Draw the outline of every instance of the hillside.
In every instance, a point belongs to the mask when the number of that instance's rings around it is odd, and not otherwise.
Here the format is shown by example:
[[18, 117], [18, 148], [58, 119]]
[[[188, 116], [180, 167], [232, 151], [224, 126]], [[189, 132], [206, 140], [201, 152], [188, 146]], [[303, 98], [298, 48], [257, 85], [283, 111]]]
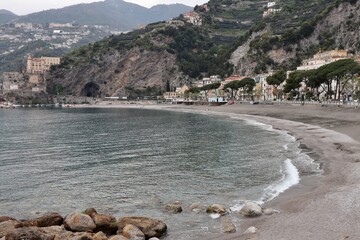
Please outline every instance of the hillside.
[[96, 2], [88, 4], [80, 4], [58, 9], [54, 9], [35, 13], [20, 17], [18, 21], [22, 22], [43, 23], [43, 24], [51, 22], [63, 23], [74, 22], [83, 25], [106, 25], [124, 31], [136, 28], [140, 25], [142, 25], [157, 21], [170, 19], [179, 15], [182, 13], [193, 10], [192, 8], [181, 4], [159, 5], [153, 7], [149, 9], [136, 4], [130, 3], [120, 0], [106, 0], [102, 2]]
[[[224, 77], [233, 74], [253, 75], [267, 72], [272, 69], [282, 68], [289, 71], [300, 65], [301, 61], [321, 49], [325, 50], [337, 48], [345, 48], [354, 53], [359, 53], [360, 1], [352, 0], [303, 0], [300, 4], [293, 0], [282, 0], [277, 2], [276, 8], [281, 10], [263, 18], [263, 13], [268, 10], [267, 2], [259, 1], [244, 1], [238, 2], [222, 0], [212, 0], [205, 6], [198, 6], [194, 9], [201, 17], [203, 26], [195, 26], [185, 22], [185, 18], [180, 17], [171, 24], [163, 22], [148, 25], [146, 29], [136, 31], [118, 36], [114, 36], [66, 55], [62, 65], [52, 72], [52, 84], [49, 90], [54, 92], [55, 86], [61, 86], [68, 94], [83, 95], [86, 91], [86, 85], [92, 83], [98, 90], [97, 95], [102, 96], [133, 95], [150, 95], [164, 91], [168, 81], [173, 86], [177, 86], [192, 79], [218, 74]], [[159, 59], [154, 62], [145, 62], [143, 57], [152, 55], [150, 59]], [[163, 63], [160, 69], [156, 63], [165, 59], [170, 65]], [[93, 71], [87, 71], [90, 67]]]
[[0, 9], [0, 24], [3, 24], [11, 21], [17, 18], [18, 16], [15, 14], [9, 11], [2, 9]]

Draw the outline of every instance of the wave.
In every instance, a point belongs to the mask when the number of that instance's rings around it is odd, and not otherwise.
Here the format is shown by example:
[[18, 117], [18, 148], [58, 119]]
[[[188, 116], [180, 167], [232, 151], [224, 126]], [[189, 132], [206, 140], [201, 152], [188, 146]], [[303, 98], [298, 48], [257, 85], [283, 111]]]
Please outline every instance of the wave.
[[271, 200], [278, 196], [279, 194], [284, 192], [288, 189], [295, 185], [297, 185], [300, 181], [300, 175], [298, 170], [289, 158], [283, 162], [283, 165], [280, 171], [281, 172], [283, 176], [281, 180], [279, 182], [272, 185], [266, 188], [265, 191], [264, 195], [261, 200], [262, 202], [266, 202]]
[[[254, 202], [258, 203], [260, 205], [261, 205], [273, 199], [293, 186], [299, 184], [300, 180], [300, 174], [298, 170], [289, 158], [283, 162], [283, 163], [281, 167], [280, 172], [282, 174], [282, 178], [277, 182], [264, 189], [264, 191], [263, 196], [258, 200]], [[246, 201], [240, 202], [242, 203], [237, 204], [230, 208], [231, 211], [236, 212], [240, 211], [241, 209], [244, 205]]]

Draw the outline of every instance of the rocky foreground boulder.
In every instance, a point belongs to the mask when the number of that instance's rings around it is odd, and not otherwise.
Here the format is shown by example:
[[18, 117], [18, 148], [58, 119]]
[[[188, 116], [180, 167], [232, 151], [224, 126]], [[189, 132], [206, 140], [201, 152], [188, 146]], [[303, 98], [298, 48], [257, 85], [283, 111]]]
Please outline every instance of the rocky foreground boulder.
[[129, 239], [134, 240], [145, 240], [145, 236], [143, 232], [137, 227], [131, 224], [129, 224], [125, 226], [121, 232], [121, 235]]
[[[19, 221], [9, 217], [1, 217], [0, 228], [0, 240], [110, 240], [133, 240], [158, 239], [155, 237], [163, 237], [167, 231], [167, 227], [165, 223], [159, 220], [141, 217], [132, 217], [120, 218], [117, 222], [116, 218], [110, 215], [97, 213], [95, 209], [88, 209], [82, 213], [70, 213], [65, 219], [57, 213], [50, 213], [36, 219]], [[99, 230], [105, 228], [105, 232]]]
[[85, 214], [91, 217], [91, 218], [94, 222], [96, 226], [96, 229], [93, 231], [97, 232], [101, 231], [107, 234], [108, 235], [115, 235], [118, 229], [118, 224], [116, 219], [114, 216], [105, 214], [100, 214], [93, 208], [89, 208], [85, 210], [84, 213]]
[[62, 225], [64, 220], [62, 216], [57, 213], [50, 213], [35, 219], [23, 221], [18, 223], [15, 228], [30, 227], [43, 227], [58, 226]]
[[223, 205], [217, 204], [213, 204], [207, 208], [206, 212], [210, 214], [217, 214], [224, 215], [226, 213], [226, 209]]
[[164, 208], [167, 212], [175, 214], [181, 213], [183, 210], [182, 206], [180, 202], [173, 202], [175, 203], [168, 204], [164, 206]]
[[140, 229], [144, 234], [146, 239], [154, 237], [161, 237], [165, 235], [167, 231], [167, 225], [163, 222], [159, 220], [142, 217], [123, 217], [118, 220], [119, 224], [119, 230], [118, 234], [121, 234], [126, 225], [133, 225]]
[[64, 221], [64, 225], [67, 230], [69, 230], [77, 232], [92, 232], [96, 229], [96, 225], [91, 217], [88, 215], [80, 213], [71, 213], [66, 217]]
[[241, 210], [240, 209], [240, 214], [245, 217], [257, 217], [262, 215], [262, 209], [260, 205], [256, 203], [252, 202], [247, 202]]

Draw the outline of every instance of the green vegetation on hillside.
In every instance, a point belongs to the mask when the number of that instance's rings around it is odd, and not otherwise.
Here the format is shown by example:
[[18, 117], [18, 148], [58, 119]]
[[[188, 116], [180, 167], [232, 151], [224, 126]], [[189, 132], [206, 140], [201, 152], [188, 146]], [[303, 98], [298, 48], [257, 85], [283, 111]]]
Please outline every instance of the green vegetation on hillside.
[[[302, 59], [309, 57], [320, 49], [325, 50], [342, 46], [335, 46], [335, 41], [332, 29], [320, 35], [318, 40], [319, 44], [311, 46], [306, 49], [296, 49], [299, 41], [312, 35], [316, 24], [327, 16], [335, 7], [344, 2], [356, 3], [356, 0], [304, 0], [300, 1], [290, 0], [278, 0], [276, 7], [283, 10], [263, 19], [262, 13], [267, 9], [266, 2], [260, 0], [248, 1], [212, 0], [208, 3], [209, 11], [199, 6], [195, 7], [195, 11], [202, 17], [203, 26], [195, 26], [188, 23], [176, 26], [162, 22], [150, 24], [144, 29], [134, 31], [116, 36], [112, 36], [101, 41], [83, 47], [65, 56], [60, 67], [69, 68], [73, 66], [80, 66], [88, 63], [101, 64], [102, 58], [107, 54], [111, 54], [115, 51], [123, 53], [135, 47], [142, 51], [166, 51], [177, 56], [177, 64], [184, 73], [192, 78], [200, 78], [212, 75], [220, 75], [224, 77], [231, 75], [234, 71], [234, 66], [228, 61], [235, 49], [247, 41], [252, 34], [266, 29], [266, 33], [255, 38], [251, 43], [247, 58], [256, 64], [254, 73], [266, 72], [269, 68], [289, 70], [294, 69], [301, 63]], [[295, 57], [289, 61], [278, 64], [266, 54], [271, 50], [282, 49], [288, 52], [295, 52]], [[355, 31], [357, 22], [349, 17], [346, 27]], [[185, 20], [180, 17], [176, 20]], [[355, 47], [360, 49], [360, 45]]]

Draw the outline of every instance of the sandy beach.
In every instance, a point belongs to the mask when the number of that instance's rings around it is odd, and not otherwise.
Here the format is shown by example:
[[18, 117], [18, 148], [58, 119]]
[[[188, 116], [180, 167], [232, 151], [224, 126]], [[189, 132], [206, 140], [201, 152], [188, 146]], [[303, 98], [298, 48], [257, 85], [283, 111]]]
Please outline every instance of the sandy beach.
[[[360, 190], [360, 109], [348, 108], [335, 106], [325, 107], [318, 105], [293, 105], [289, 104], [273, 105], [258, 105], [238, 104], [229, 106], [216, 107], [202, 106], [183, 106], [161, 105], [131, 106], [137, 108], [143, 108], [170, 109], [178, 111], [186, 111], [205, 112], [217, 114], [235, 114], [247, 119], [271, 125], [275, 128], [287, 131], [293, 135], [304, 145], [308, 148], [309, 154], [321, 164], [325, 174], [318, 176], [303, 176], [299, 184], [291, 188], [270, 202], [265, 203], [265, 207], [273, 208], [280, 211], [279, 214], [244, 220], [235, 234], [225, 235], [214, 235], [213, 239], [270, 239], [302, 239], [360, 239]], [[250, 226], [255, 226], [258, 230], [256, 234], [246, 235], [242, 233]], [[129, 106], [109, 104], [96, 106], [113, 108]]]

